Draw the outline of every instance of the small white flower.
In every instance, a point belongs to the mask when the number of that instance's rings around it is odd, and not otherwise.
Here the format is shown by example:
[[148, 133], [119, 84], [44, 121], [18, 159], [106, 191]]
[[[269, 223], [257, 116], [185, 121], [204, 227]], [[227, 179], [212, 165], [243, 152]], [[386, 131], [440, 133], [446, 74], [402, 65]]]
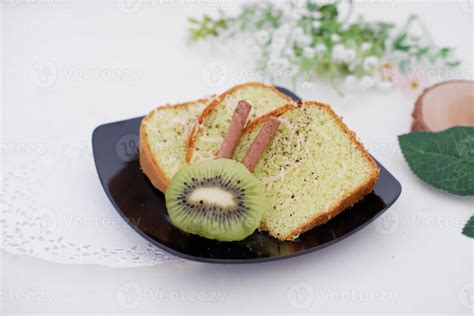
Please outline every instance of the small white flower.
[[353, 75], [348, 75], [345, 79], [343, 85], [347, 90], [355, 90], [359, 84], [357, 77]]
[[316, 53], [325, 52], [327, 50], [327, 46], [323, 43], [318, 43], [315, 48]]
[[352, 62], [348, 64], [348, 67], [349, 71], [354, 72], [356, 68], [358, 65], [358, 63], [356, 62]]
[[275, 34], [272, 36], [277, 36], [286, 37], [288, 36], [290, 32], [290, 28], [288, 24], [283, 24], [283, 25], [274, 30], [273, 34]]
[[348, 62], [353, 61], [357, 56], [356, 51], [353, 49], [346, 49], [345, 52], [344, 56], [343, 61]]
[[368, 76], [363, 76], [360, 81], [359, 83], [359, 87], [363, 90], [365, 90], [373, 87], [375, 83], [374, 79], [372, 77]]
[[303, 81], [301, 86], [302, 86], [303, 89], [307, 88], [312, 89], [310, 88], [315, 88], [315, 86], [316, 86], [314, 82], [308, 81]]
[[310, 59], [314, 58], [316, 54], [316, 50], [313, 48], [308, 46], [303, 49], [303, 56], [308, 59]]
[[331, 36], [331, 40], [336, 43], [340, 41], [340, 36], [337, 34], [332, 34]]
[[318, 19], [320, 19], [322, 16], [321, 12], [317, 11], [313, 11], [315, 12], [311, 12], [313, 13], [311, 14], [313, 18]]
[[257, 33], [256, 37], [257, 41], [260, 45], [264, 45], [267, 44], [270, 39], [270, 35], [268, 31], [264, 30], [261, 30]]
[[283, 58], [281, 58], [277, 61], [279, 62], [279, 67], [282, 69], [287, 69], [289, 67], [289, 63], [287, 59]]
[[284, 58], [276, 58], [274, 57], [270, 59], [268, 63], [268, 67], [273, 71], [280, 70], [282, 71], [288, 68], [289, 64], [288, 60]]
[[293, 31], [292, 36], [294, 41], [298, 46], [303, 47], [310, 45], [312, 41], [312, 37], [306, 34], [305, 34], [304, 30], [300, 27], [298, 27]]
[[282, 36], [273, 36], [270, 49], [273, 51], [281, 51], [286, 45], [286, 38]]
[[277, 69], [278, 65], [278, 59], [276, 58], [270, 58], [267, 65], [270, 71], [276, 69]]
[[301, 47], [305, 47], [311, 44], [312, 40], [311, 36], [305, 35], [297, 39], [296, 43]]
[[296, 38], [303, 36], [305, 34], [303, 29], [300, 27], [298, 27], [294, 29], [292, 35]]
[[284, 55], [289, 57], [291, 57], [289, 58], [294, 57], [295, 53], [294, 55], [294, 51], [293, 48], [288, 47], [288, 49], [287, 47], [284, 51]]
[[365, 42], [361, 44], [361, 51], [366, 51], [370, 49], [371, 49], [372, 45], [372, 44], [368, 42]]
[[312, 25], [314, 27], [312, 28], [319, 29], [321, 26], [321, 22], [319, 21], [313, 21]]
[[289, 64], [288, 71], [287, 69], [289, 75], [292, 77], [298, 74], [300, 70], [298, 66], [291, 64], [290, 66]]
[[379, 60], [377, 57], [373, 56], [369, 56], [364, 59], [363, 66], [366, 71], [372, 70], [379, 62]]
[[338, 44], [334, 46], [332, 50], [332, 59], [335, 61], [339, 61], [343, 59], [344, 55], [346, 49], [345, 48], [342, 44]]
[[293, 22], [294, 21], [298, 21], [300, 19], [300, 15], [297, 11], [293, 10], [288, 10], [290, 11], [286, 11], [286, 16], [288, 20]]

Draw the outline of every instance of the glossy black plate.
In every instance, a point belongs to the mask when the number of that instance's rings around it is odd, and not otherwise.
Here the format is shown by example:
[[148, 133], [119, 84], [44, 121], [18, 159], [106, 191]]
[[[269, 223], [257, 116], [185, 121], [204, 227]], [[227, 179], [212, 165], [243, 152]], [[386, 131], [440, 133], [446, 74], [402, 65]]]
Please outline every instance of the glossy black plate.
[[[195, 261], [218, 263], [250, 263], [282, 259], [311, 252], [332, 244], [347, 237], [366, 226], [390, 207], [397, 199], [401, 192], [401, 184], [378, 162], [381, 173], [373, 193], [369, 194], [361, 201], [326, 224], [315, 228], [301, 235], [297, 240], [281, 242], [262, 232], [256, 232], [243, 241], [235, 242], [219, 242], [183, 232], [172, 224], [166, 210], [164, 194], [154, 188], [139, 168], [138, 153], [138, 139], [139, 127], [142, 117], [103, 125], [94, 130], [92, 139], [94, 159], [100, 180], [107, 195], [119, 213], [130, 225], [137, 232], [154, 245], [176, 256]], [[278, 88], [298, 101], [297, 96], [285, 89]]]

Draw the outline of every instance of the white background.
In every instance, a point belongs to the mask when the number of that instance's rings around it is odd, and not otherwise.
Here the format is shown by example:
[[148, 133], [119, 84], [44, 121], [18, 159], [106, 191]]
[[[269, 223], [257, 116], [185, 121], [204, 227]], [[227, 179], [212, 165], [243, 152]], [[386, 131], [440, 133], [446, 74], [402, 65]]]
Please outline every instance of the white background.
[[[396, 136], [408, 132], [414, 98], [398, 92], [373, 92], [340, 98], [326, 84], [298, 87], [298, 94], [304, 98], [329, 102], [372, 152], [402, 182], [403, 192], [398, 201], [382, 219], [351, 237], [333, 246], [305, 256], [273, 263], [245, 265], [213, 265], [183, 261], [143, 268], [110, 268], [92, 265], [62, 265], [35, 258], [2, 252], [1, 313], [131, 313], [135, 312], [190, 313], [264, 313], [471, 313], [474, 305], [473, 270], [473, 242], [459, 233], [472, 212], [473, 200], [455, 197], [428, 187], [410, 172], [399, 151]], [[94, 127], [103, 123], [142, 115], [157, 105], [194, 99], [217, 92], [250, 78], [228, 68], [223, 80], [213, 81], [207, 73], [216, 65], [233, 65], [239, 57], [218, 49], [193, 48], [186, 43], [187, 17], [216, 12], [216, 0], [209, 6], [183, 1], [166, 1], [136, 2], [129, 6], [103, 1], [68, 2], [7, 0], [2, 2], [2, 142], [88, 140]], [[398, 1], [360, 1], [355, 13], [363, 13], [371, 19], [384, 19], [401, 23], [411, 12], [419, 14], [432, 32], [436, 42], [457, 48], [457, 54], [464, 62], [462, 70], [472, 79], [473, 41], [472, 25], [474, 5], [462, 2]], [[58, 73], [44, 82], [36, 78], [34, 68], [52, 64]], [[57, 195], [68, 195], [75, 189], [58, 184]], [[112, 208], [104, 194], [97, 207]], [[106, 69], [116, 70], [119, 77], [111, 78], [105, 74]], [[90, 69], [99, 71], [88, 78]]]

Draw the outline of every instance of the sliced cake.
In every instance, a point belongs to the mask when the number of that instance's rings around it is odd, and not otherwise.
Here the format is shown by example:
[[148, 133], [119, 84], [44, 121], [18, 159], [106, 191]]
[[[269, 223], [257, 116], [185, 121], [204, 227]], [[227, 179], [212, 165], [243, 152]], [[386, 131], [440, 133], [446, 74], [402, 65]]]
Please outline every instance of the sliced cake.
[[376, 164], [356, 138], [354, 133], [350, 131], [328, 105], [315, 102], [305, 102], [284, 106], [267, 115], [257, 119], [244, 130], [241, 142], [233, 158], [241, 161], [250, 144], [269, 115], [278, 117], [280, 125], [272, 142], [256, 166], [254, 173], [264, 184], [266, 193], [267, 205], [260, 229], [268, 231], [270, 235], [281, 240], [293, 240], [302, 233], [314, 227], [325, 223], [345, 209], [351, 206], [372, 191], [379, 174], [379, 170]]
[[201, 99], [196, 101], [159, 107], [148, 114], [142, 121], [140, 129], [140, 164], [143, 171], [147, 176], [155, 187], [164, 192], [166, 189], [172, 176], [182, 167], [186, 164], [185, 158], [187, 137], [191, 128], [198, 117], [208, 104], [209, 99]]
[[259, 83], [249, 83], [241, 85], [235, 86], [214, 99], [206, 108], [199, 117], [188, 137], [186, 152], [186, 159], [188, 163], [195, 163], [205, 159], [215, 157], [223, 140], [225, 134], [229, 126], [233, 112], [238, 102], [242, 100], [246, 101], [252, 105], [252, 109], [249, 116], [250, 121], [288, 103], [292, 102], [291, 98], [272, 87]]

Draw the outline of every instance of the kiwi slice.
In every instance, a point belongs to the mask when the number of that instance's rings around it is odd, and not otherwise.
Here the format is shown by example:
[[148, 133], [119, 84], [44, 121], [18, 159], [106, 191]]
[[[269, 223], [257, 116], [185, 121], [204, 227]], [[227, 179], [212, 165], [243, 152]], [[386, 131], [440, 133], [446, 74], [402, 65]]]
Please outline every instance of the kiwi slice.
[[228, 159], [211, 159], [181, 168], [172, 178], [165, 194], [168, 213], [174, 225], [183, 230], [206, 238], [224, 241], [236, 241], [244, 239], [255, 231], [261, 221], [265, 206], [265, 196], [263, 186], [260, 181], [239, 162]]

